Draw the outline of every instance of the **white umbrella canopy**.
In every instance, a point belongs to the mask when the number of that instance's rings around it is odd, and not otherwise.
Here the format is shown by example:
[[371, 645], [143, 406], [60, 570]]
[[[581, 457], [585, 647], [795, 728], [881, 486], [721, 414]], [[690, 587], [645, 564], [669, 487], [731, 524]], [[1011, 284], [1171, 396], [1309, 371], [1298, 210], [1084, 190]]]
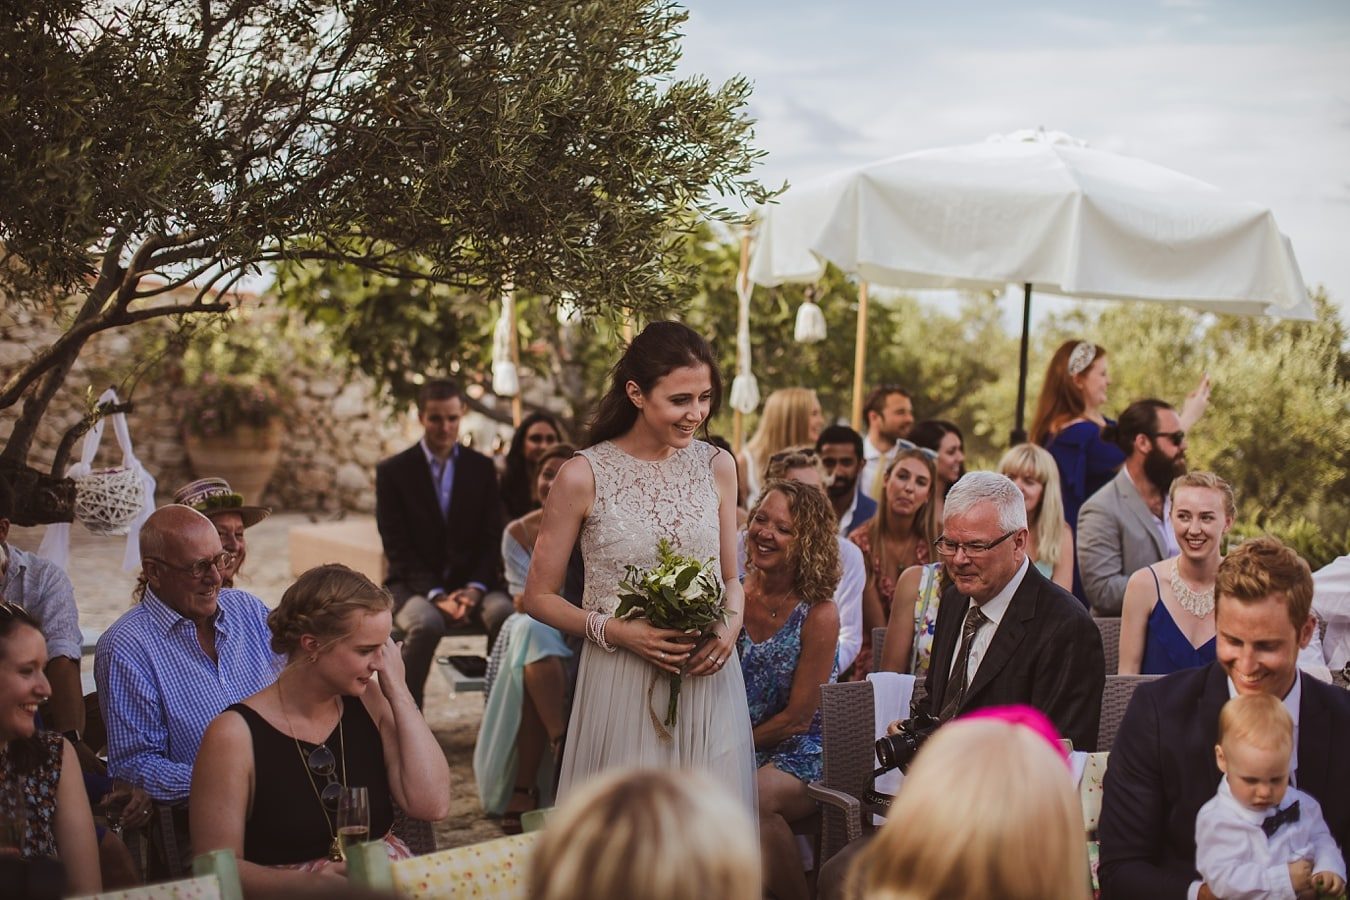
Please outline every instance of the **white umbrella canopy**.
[[1066, 135], [1036, 131], [991, 138], [983, 143], [915, 152], [851, 168], [790, 189], [777, 204], [764, 207], [748, 275], [761, 286], [819, 279], [828, 262], [871, 283], [913, 289], [943, 288], [996, 290], [1017, 282], [1032, 289], [1071, 297], [1174, 303], [1205, 311], [1310, 320], [1315, 318], [1290, 244], [1265, 206], [1232, 198], [1204, 182], [1145, 161], [1088, 147]]

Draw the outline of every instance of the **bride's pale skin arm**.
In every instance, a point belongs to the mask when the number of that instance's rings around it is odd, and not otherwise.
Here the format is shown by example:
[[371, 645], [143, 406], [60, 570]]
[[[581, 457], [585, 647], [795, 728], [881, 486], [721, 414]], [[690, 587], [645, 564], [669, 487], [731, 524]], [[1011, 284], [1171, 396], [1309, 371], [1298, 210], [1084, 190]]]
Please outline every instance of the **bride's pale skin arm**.
[[1156, 600], [1153, 579], [1146, 568], [1133, 573], [1128, 582], [1122, 604], [1120, 634], [1118, 675], [1140, 675], [1146, 638], [1148, 617]]
[[[735, 646], [742, 626], [744, 614], [744, 596], [737, 569], [737, 478], [735, 461], [725, 452], [720, 452], [712, 459], [712, 466], [719, 493], [719, 543], [722, 574], [725, 587], [725, 607], [728, 613], [727, 622], [713, 627], [719, 636], [703, 645], [691, 661], [687, 674], [695, 676], [713, 674], [724, 666], [735, 662]], [[722, 662], [719, 666], [711, 662], [714, 657]]]
[[[560, 594], [569, 561], [583, 522], [589, 513], [595, 497], [594, 475], [587, 460], [579, 455], [562, 465], [549, 493], [522, 600], [523, 609], [530, 616], [567, 633], [584, 637], [588, 613], [571, 604]], [[643, 619], [625, 620], [611, 618], [605, 624], [605, 638], [610, 644], [629, 650], [669, 673], [678, 674], [690, 651], [688, 637], [680, 631], [654, 628]]]

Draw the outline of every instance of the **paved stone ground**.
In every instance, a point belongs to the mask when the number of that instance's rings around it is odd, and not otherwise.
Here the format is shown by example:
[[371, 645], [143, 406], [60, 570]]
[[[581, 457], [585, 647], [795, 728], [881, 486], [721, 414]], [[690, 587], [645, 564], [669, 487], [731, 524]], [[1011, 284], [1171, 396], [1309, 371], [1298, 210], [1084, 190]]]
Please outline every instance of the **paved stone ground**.
[[[425, 714], [451, 765], [451, 812], [447, 819], [436, 826], [438, 846], [443, 849], [477, 842], [501, 835], [495, 823], [485, 818], [478, 800], [472, 772], [472, 755], [484, 705], [481, 693], [453, 694], [439, 673], [432, 671], [426, 689]], [[137, 573], [121, 570], [126, 539], [93, 535], [78, 523], [71, 526], [71, 560], [69, 569], [80, 610], [81, 626], [87, 629], [106, 629], [130, 606]], [[275, 606], [291, 580], [288, 552], [289, 528], [311, 522], [307, 514], [277, 513], [248, 530], [248, 561], [238, 586], [259, 596], [269, 607]], [[484, 653], [484, 638], [447, 638], [442, 644], [439, 653]], [[22, 549], [35, 550], [43, 538], [44, 528], [11, 528], [10, 542]], [[84, 660], [85, 679], [92, 684], [92, 656]]]

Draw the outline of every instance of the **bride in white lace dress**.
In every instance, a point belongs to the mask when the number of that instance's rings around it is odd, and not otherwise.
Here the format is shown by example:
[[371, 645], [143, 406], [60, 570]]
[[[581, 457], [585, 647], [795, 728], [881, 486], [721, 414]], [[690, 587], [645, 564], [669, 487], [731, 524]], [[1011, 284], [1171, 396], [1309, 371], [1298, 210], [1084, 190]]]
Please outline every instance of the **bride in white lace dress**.
[[[579, 784], [608, 769], [627, 766], [699, 769], [717, 780], [755, 812], [755, 766], [748, 703], [734, 645], [742, 624], [744, 600], [736, 573], [735, 462], [729, 454], [695, 438], [695, 431], [717, 410], [722, 386], [711, 349], [701, 336], [679, 323], [660, 322], [649, 325], [631, 344], [612, 372], [611, 384], [591, 425], [590, 446], [562, 467], [547, 503], [524, 596], [526, 612], [549, 625], [586, 637], [558, 787], [560, 800]], [[626, 565], [647, 569], [657, 563], [657, 542], [667, 538], [679, 554], [719, 560], [729, 618], [692, 656], [689, 636], [655, 628], [644, 620], [611, 619]], [[559, 595], [569, 555], [579, 535], [585, 566], [584, 609], [578, 610]], [[676, 673], [686, 666], [676, 725], [665, 736], [657, 728], [668, 702], [668, 680], [657, 672]]]

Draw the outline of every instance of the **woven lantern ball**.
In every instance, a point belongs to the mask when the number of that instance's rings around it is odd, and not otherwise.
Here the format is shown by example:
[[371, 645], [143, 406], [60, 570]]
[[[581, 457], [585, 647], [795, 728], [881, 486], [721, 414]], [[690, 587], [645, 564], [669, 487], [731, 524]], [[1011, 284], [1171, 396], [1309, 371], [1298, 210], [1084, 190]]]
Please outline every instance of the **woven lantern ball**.
[[76, 480], [75, 516], [91, 533], [108, 536], [125, 535], [144, 505], [145, 493], [140, 471], [129, 466], [95, 470]]

